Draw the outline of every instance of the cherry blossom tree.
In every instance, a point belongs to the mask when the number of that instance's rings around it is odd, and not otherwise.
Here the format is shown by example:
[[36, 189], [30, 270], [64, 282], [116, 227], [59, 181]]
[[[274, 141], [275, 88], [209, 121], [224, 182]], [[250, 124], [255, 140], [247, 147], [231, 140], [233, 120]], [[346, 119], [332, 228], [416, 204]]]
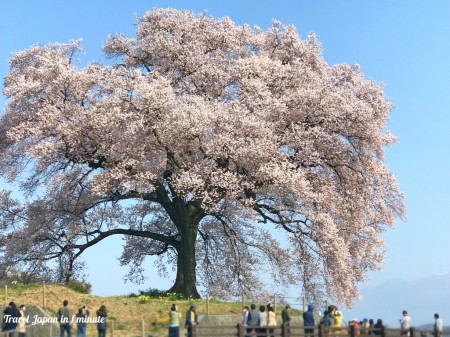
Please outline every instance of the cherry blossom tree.
[[171, 9], [154, 9], [138, 19], [136, 37], [110, 36], [103, 48], [108, 62], [80, 66], [78, 59], [82, 50], [81, 41], [33, 46], [12, 56], [3, 94], [9, 99], [0, 122], [0, 171], [4, 179], [20, 188], [25, 197], [14, 199], [9, 191], [3, 190], [0, 205], [1, 231], [0, 248], [2, 268], [13, 265], [39, 270], [54, 266], [61, 280], [70, 280], [76, 274], [79, 258], [85, 250], [114, 235], [123, 235], [125, 243], [120, 263], [130, 266], [129, 278], [139, 283], [146, 274], [141, 265], [146, 256], [160, 256], [157, 268], [163, 275], [170, 264], [176, 268], [176, 279], [170, 291], [199, 298], [197, 287], [200, 283], [210, 293], [226, 297], [264, 285], [260, 277], [268, 272], [283, 284], [299, 282], [309, 299], [318, 294], [331, 295], [340, 302], [350, 304], [358, 296], [357, 283], [365, 281], [367, 271], [378, 269], [382, 264], [385, 251], [382, 233], [404, 215], [404, 201], [394, 177], [384, 164], [384, 149], [396, 140], [386, 126], [393, 105], [384, 97], [383, 86], [365, 78], [358, 65], [328, 65], [322, 57], [320, 45], [313, 34], [302, 40], [293, 28], [274, 21], [270, 29], [236, 25], [228, 18], [217, 19], [206, 15]]

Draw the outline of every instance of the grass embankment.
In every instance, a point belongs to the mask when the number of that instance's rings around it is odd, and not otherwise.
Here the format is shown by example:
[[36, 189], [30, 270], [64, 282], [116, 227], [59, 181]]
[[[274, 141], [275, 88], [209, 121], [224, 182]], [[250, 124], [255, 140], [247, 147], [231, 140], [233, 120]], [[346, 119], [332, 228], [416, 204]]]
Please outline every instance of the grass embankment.
[[[114, 325], [114, 329], [128, 331], [142, 329], [142, 323], [144, 322], [146, 330], [152, 331], [160, 329], [167, 324], [171, 304], [176, 303], [182, 315], [182, 322], [184, 318], [184, 314], [188, 309], [190, 304], [195, 304], [199, 315], [207, 314], [208, 310], [210, 315], [241, 315], [242, 302], [226, 302], [210, 298], [209, 305], [206, 300], [185, 300], [177, 299], [177, 296], [168, 296], [155, 298], [146, 296], [132, 296], [126, 295], [120, 296], [102, 297], [80, 293], [65, 287], [54, 285], [15, 285], [7, 288], [7, 297], [5, 301], [5, 288], [1, 289], [0, 293], [4, 302], [13, 301], [17, 304], [36, 305], [43, 307], [50, 315], [54, 315], [65, 299], [69, 300], [69, 307], [76, 313], [76, 309], [85, 305], [90, 311], [92, 317], [101, 305], [105, 305], [107, 309], [109, 326]], [[88, 332], [95, 330], [95, 326], [91, 324], [88, 328]], [[300, 314], [293, 309], [292, 314], [295, 316]], [[281, 311], [280, 306], [277, 312]]]

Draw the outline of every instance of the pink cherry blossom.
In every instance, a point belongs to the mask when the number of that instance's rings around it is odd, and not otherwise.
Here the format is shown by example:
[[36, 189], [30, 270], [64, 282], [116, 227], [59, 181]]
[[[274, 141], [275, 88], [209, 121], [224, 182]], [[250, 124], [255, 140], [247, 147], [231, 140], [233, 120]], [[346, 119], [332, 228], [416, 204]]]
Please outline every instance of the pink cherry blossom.
[[366, 280], [366, 272], [381, 268], [385, 251], [382, 233], [404, 215], [404, 198], [384, 162], [384, 148], [397, 140], [386, 127], [393, 106], [386, 98], [381, 85], [365, 78], [358, 65], [328, 65], [321, 54], [321, 46], [313, 34], [302, 40], [293, 26], [285, 26], [276, 21], [265, 31], [257, 27], [237, 26], [228, 18], [216, 18], [175, 9], [154, 9], [137, 20], [137, 35], [131, 38], [120, 35], [110, 36], [103, 48], [110, 61], [105, 65], [96, 62], [81, 68], [77, 59], [82, 51], [81, 41], [33, 46], [12, 56], [4, 87], [8, 102], [0, 121], [0, 171], [4, 178], [19, 187], [26, 197], [22, 202], [14, 201], [6, 190], [2, 192], [0, 224], [1, 228], [0, 259], [3, 266], [15, 265], [40, 271], [54, 259], [59, 260], [57, 280], [66, 281], [77, 276], [77, 260], [85, 250], [112, 235], [126, 235], [121, 263], [130, 266], [129, 278], [139, 283], [146, 277], [141, 265], [146, 255], [158, 255], [161, 259], [157, 267], [163, 275], [168, 265], [176, 266], [177, 276], [171, 290], [198, 297], [197, 284], [202, 284], [211, 295], [230, 297], [246, 291], [251, 283], [253, 291], [265, 288], [259, 277], [268, 272], [281, 284], [301, 283], [305, 295], [312, 300], [327, 295], [349, 306], [358, 296], [357, 284]]

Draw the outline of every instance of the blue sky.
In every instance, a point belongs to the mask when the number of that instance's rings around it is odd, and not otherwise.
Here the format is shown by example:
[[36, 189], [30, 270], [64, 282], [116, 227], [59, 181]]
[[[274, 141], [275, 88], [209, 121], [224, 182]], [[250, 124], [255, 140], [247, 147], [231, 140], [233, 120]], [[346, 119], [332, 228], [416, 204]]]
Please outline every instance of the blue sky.
[[[130, 36], [134, 34], [134, 14], [141, 14], [155, 7], [169, 7], [192, 10], [198, 12], [206, 10], [215, 17], [229, 16], [237, 24], [255, 24], [264, 28], [269, 26], [272, 18], [295, 25], [302, 38], [310, 31], [315, 32], [323, 47], [324, 57], [329, 64], [342, 63], [358, 63], [367, 77], [385, 83], [385, 93], [397, 108], [391, 115], [390, 129], [399, 139], [399, 143], [386, 151], [386, 159], [389, 167], [396, 175], [407, 202], [407, 221], [398, 223], [397, 228], [386, 233], [387, 259], [382, 271], [370, 274], [370, 284], [375, 285], [392, 278], [402, 278], [409, 281], [436, 274], [450, 272], [449, 222], [447, 214], [450, 204], [450, 82], [450, 0], [430, 1], [352, 1], [348, 0], [236, 1], [163, 1], [111, 0], [105, 1], [18, 0], [0, 2], [0, 74], [3, 79], [8, 70], [8, 59], [11, 53], [24, 49], [35, 43], [62, 42], [79, 38], [84, 39], [85, 53], [83, 63], [102, 59], [101, 48], [108, 35], [120, 32]], [[115, 259], [120, 253], [120, 239], [112, 239], [93, 248], [87, 253], [89, 281], [93, 284], [93, 293], [100, 295], [122, 294], [152, 287], [167, 289], [172, 279], [158, 280], [155, 272], [150, 270], [148, 283], [140, 286], [124, 285], [122, 280], [127, 270], [119, 268]], [[0, 96], [0, 109], [4, 108], [5, 98]]]

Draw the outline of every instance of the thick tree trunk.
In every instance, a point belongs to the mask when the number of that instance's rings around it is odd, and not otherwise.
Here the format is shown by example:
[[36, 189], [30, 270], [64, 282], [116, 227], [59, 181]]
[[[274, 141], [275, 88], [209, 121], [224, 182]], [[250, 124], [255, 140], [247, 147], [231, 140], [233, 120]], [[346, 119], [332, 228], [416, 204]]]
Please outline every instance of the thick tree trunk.
[[192, 297], [196, 299], [200, 297], [196, 287], [196, 261], [195, 244], [197, 232], [195, 228], [195, 232], [191, 232], [181, 236], [180, 246], [177, 252], [178, 253], [177, 264], [177, 271], [175, 283], [169, 291], [169, 292], [182, 294], [186, 298]]
[[174, 203], [175, 208], [171, 210], [171, 217], [179, 231], [180, 237], [180, 244], [176, 248], [178, 256], [177, 261], [177, 271], [175, 283], [168, 292], [181, 294], [186, 298], [192, 298], [199, 299], [200, 295], [197, 290], [196, 285], [196, 253], [195, 249], [199, 223], [202, 217], [201, 207], [200, 209], [191, 205], [185, 205], [181, 200], [176, 200]]

